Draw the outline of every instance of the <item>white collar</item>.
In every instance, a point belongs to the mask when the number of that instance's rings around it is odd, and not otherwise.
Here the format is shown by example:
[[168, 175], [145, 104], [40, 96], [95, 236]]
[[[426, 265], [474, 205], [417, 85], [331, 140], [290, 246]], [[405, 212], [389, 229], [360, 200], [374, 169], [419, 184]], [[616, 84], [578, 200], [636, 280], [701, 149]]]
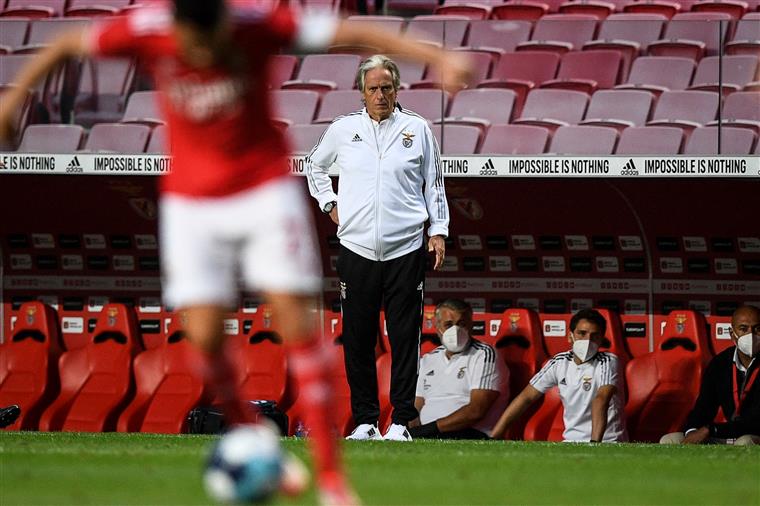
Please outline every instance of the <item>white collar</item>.
[[[734, 355], [733, 359], [734, 363], [739, 371], [746, 373], [748, 369], [748, 367], [744, 367], [744, 366], [738, 356], [739, 351], [737, 347], [735, 347]], [[756, 359], [756, 357], [753, 357], [750, 362], [749, 366], [750, 368]]]

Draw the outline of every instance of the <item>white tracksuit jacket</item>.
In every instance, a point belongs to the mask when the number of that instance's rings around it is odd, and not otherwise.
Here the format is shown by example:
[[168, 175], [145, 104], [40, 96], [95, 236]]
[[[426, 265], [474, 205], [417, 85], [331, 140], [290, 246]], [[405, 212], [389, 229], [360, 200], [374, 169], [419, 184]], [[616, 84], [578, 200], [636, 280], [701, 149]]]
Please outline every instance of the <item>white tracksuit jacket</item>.
[[[389, 118], [379, 123], [371, 119], [365, 109], [338, 118], [329, 126], [307, 159], [307, 178], [310, 192], [322, 209], [328, 202], [338, 201], [339, 226], [337, 234], [342, 246], [365, 258], [377, 261], [397, 258], [422, 247], [424, 223], [429, 219], [428, 235], [448, 235], [449, 213], [446, 198], [438, 145], [425, 119], [412, 112], [397, 107]], [[334, 193], [328, 170], [334, 162], [339, 167], [338, 194]]]

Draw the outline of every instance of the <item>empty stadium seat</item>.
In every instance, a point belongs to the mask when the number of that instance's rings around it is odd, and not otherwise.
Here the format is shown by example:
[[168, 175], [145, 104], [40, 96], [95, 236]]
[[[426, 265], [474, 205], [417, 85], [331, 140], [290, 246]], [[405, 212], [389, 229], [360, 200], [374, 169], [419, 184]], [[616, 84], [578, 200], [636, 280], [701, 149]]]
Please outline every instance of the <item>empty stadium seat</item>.
[[0, 45], [4, 48], [5, 52], [9, 53], [25, 44], [29, 26], [29, 20], [25, 18], [0, 18]]
[[436, 124], [431, 127], [433, 133], [439, 144], [440, 150], [442, 154], [462, 155], [472, 154], [476, 153], [481, 139], [481, 129], [477, 127], [468, 125], [446, 124]]
[[400, 34], [404, 27], [406, 22], [404, 18], [399, 16], [371, 15], [352, 15], [346, 18], [354, 24], [358, 24], [365, 23], [380, 27], [384, 30], [391, 33]]
[[40, 302], [28, 302], [21, 305], [12, 333], [8, 336], [8, 340], [0, 345], [0, 406], [19, 405], [22, 413], [15, 422], [7, 427], [7, 430], [36, 430], [42, 413], [58, 394], [60, 387], [57, 362], [61, 351], [60, 333], [54, 309]]
[[669, 0], [632, 0], [622, 6], [623, 13], [652, 14], [660, 15], [669, 20], [680, 11], [680, 4]]
[[160, 125], [166, 123], [159, 107], [160, 92], [154, 91], [139, 91], [131, 94], [127, 101], [121, 122], [128, 123], [140, 123], [152, 126]]
[[662, 93], [652, 114], [652, 119], [646, 125], [655, 126], [674, 126], [684, 129], [687, 136], [695, 128], [715, 119], [717, 114], [720, 98], [719, 93], [706, 91], [670, 91]]
[[163, 342], [160, 346], [146, 350], [135, 357], [133, 366], [136, 388], [135, 396], [118, 419], [117, 430], [121, 432], [142, 432], [178, 434], [186, 431], [186, 421], [188, 412], [201, 403], [205, 392], [203, 373], [204, 367], [203, 359], [198, 349], [186, 340], [176, 321], [181, 318], [177, 315], [172, 321]]
[[570, 0], [560, 5], [559, 10], [560, 13], [569, 14], [584, 14], [593, 16], [599, 20], [603, 20], [612, 14], [616, 10], [616, 6], [614, 3], [598, 0]]
[[298, 57], [291, 55], [274, 55], [270, 58], [269, 71], [269, 89], [279, 89], [284, 82], [291, 80], [294, 78], [295, 71], [298, 65]]
[[283, 82], [281, 89], [307, 89], [322, 92], [334, 89], [353, 89], [357, 69], [361, 60], [360, 56], [352, 54], [311, 54], [304, 57], [299, 68], [296, 79]]
[[535, 51], [523, 51], [503, 54], [492, 70], [491, 78], [480, 83], [477, 87], [487, 87], [506, 88], [515, 91], [516, 95], [515, 114], [521, 114], [528, 93], [539, 84], [554, 78], [559, 67], [560, 57], [558, 53]]
[[551, 129], [570, 124], [576, 124], [581, 121], [585, 113], [589, 98], [587, 94], [576, 91], [556, 89], [533, 89], [528, 95], [520, 118], [513, 123], [545, 126]]
[[593, 94], [584, 118], [580, 125], [605, 126], [616, 128], [620, 131], [631, 126], [643, 126], [649, 117], [653, 101], [652, 94], [645, 91], [633, 90], [600, 90]]
[[79, 149], [84, 135], [84, 129], [78, 125], [65, 125], [58, 124], [54, 125], [29, 125], [25, 130], [17, 151], [24, 152], [72, 153]]
[[74, 103], [74, 112], [77, 123], [86, 126], [101, 122], [117, 122], [123, 118], [127, 97], [132, 91], [135, 85], [136, 64], [133, 60], [118, 58], [92, 58], [84, 61], [81, 68], [81, 73]]
[[494, 346], [509, 369], [510, 377], [510, 397], [515, 397], [522, 391], [547, 358], [542, 339], [541, 324], [537, 313], [528, 309], [510, 308], [500, 315]]
[[580, 50], [585, 42], [594, 39], [597, 23], [596, 17], [582, 14], [551, 14], [542, 17], [536, 23], [530, 40], [517, 45], [517, 50], [546, 51], [552, 51], [562, 53], [575, 50]]
[[662, 39], [649, 44], [648, 53], [654, 56], [665, 56], [684, 57], [698, 60], [705, 56], [717, 55], [727, 33], [732, 16], [722, 13], [704, 13], [690, 12], [677, 14], [669, 21]]
[[304, 154], [308, 153], [312, 150], [327, 127], [328, 125], [318, 124], [312, 125], [293, 125], [287, 128], [286, 135], [289, 141], [292, 152], [296, 154]]
[[360, 110], [363, 108], [359, 92], [355, 90], [334, 90], [326, 93], [322, 99], [317, 115], [313, 122], [316, 123], [329, 123], [339, 116]]
[[595, 308], [604, 318], [607, 324], [606, 332], [599, 350], [614, 353], [618, 358], [623, 368], [632, 357], [627, 347], [623, 336], [622, 323], [617, 312], [611, 310], [599, 308]]
[[99, 123], [92, 128], [84, 147], [84, 151], [97, 152], [136, 153], [144, 153], [151, 133], [150, 127], [138, 124], [104, 123]]
[[751, 55], [739, 55], [727, 56], [712, 56], [703, 58], [699, 63], [691, 85], [689, 89], [708, 91], [718, 91], [722, 84], [724, 95], [740, 90], [749, 83], [758, 79], [758, 58]]
[[731, 0], [726, 1], [714, 0], [700, 0], [693, 4], [691, 8], [691, 12], [715, 12], [728, 14], [734, 20], [741, 18], [747, 12], [748, 4], [744, 2]]
[[547, 146], [549, 137], [549, 130], [543, 127], [524, 125], [492, 125], [487, 132], [480, 149], [480, 153], [485, 154], [508, 155], [529, 155], [542, 154], [545, 150]]
[[311, 123], [317, 109], [320, 97], [319, 93], [311, 90], [288, 89], [270, 91], [270, 99], [272, 107], [272, 118], [288, 120], [292, 124], [307, 124]]
[[410, 83], [422, 80], [425, 73], [425, 69], [426, 67], [424, 63], [406, 58], [402, 55], [389, 55], [389, 57], [398, 65], [402, 89], [408, 89]]
[[469, 33], [466, 47], [471, 50], [478, 50], [491, 52], [497, 59], [503, 53], [513, 52], [518, 44], [528, 40], [532, 27], [531, 22], [523, 21], [484, 20], [482, 21], [471, 21]]
[[[754, 130], [756, 134], [760, 135], [760, 109], [757, 105], [760, 101], [760, 91], [744, 91], [733, 93], [726, 97], [722, 111], [722, 122], [723, 126], [743, 128], [748, 128]], [[717, 120], [706, 123], [709, 127], [717, 124]]]
[[684, 150], [684, 154], [689, 155], [715, 155], [719, 154], [730, 155], [747, 155], [751, 154], [757, 138], [756, 134], [750, 129], [730, 127], [722, 127], [720, 149], [718, 149], [718, 126], [708, 126], [694, 129]]
[[472, 89], [460, 91], [454, 98], [450, 106], [448, 115], [445, 120], [447, 123], [468, 124], [481, 127], [488, 126], [493, 123], [498, 124], [508, 124], [512, 117], [514, 103], [516, 94], [512, 90], [502, 89]]
[[596, 126], [574, 126], [561, 126], [555, 132], [550, 143], [549, 152], [571, 155], [611, 155], [614, 151], [618, 137], [618, 133], [615, 128]]
[[590, 94], [598, 89], [611, 88], [618, 83], [622, 75], [622, 57], [619, 52], [610, 50], [590, 50], [570, 52], [563, 55], [556, 78], [541, 83], [541, 88], [556, 88], [574, 90]]
[[145, 152], [149, 154], [169, 154], [170, 150], [168, 137], [168, 133], [166, 125], [159, 125], [151, 131], [151, 136], [147, 146]]
[[[51, 88], [59, 81], [60, 70], [54, 70], [38, 82], [36, 86], [30, 89], [30, 102], [29, 107], [37, 107], [38, 102], [42, 106], [42, 110], [29, 111], [33, 113], [34, 119], [42, 115], [47, 116], [50, 105]], [[19, 71], [29, 62], [35, 57], [33, 55], [23, 54], [8, 54], [6, 55], [0, 55], [0, 86], [12, 86]], [[47, 120], [47, 117], [43, 117], [42, 120]]]
[[35, 51], [53, 41], [56, 37], [73, 29], [87, 27], [91, 22], [85, 18], [52, 18], [50, 19], [38, 19], [30, 21], [29, 31], [26, 44], [21, 47], [16, 49], [17, 52], [28, 52]]
[[61, 382], [61, 392], [52, 405], [44, 411], [39, 426], [41, 430], [87, 431], [94, 432], [115, 430], [118, 416], [131, 400], [134, 390], [134, 382], [132, 376], [132, 363], [134, 355], [140, 350], [139, 331], [134, 311], [122, 304], [107, 304], [99, 315], [94, 330], [89, 336], [89, 341], [84, 348], [63, 352], [58, 363]]
[[66, 0], [35, 0], [32, 2], [25, 0], [8, 0], [5, 8], [2, 13], [3, 16], [14, 16], [32, 18], [44, 18], [62, 16], [65, 10]]
[[738, 22], [732, 40], [726, 44], [725, 49], [726, 53], [733, 55], [743, 54], [752, 55], [760, 57], [760, 12], [754, 12], [746, 15]]
[[485, 20], [489, 18], [491, 13], [491, 6], [474, 3], [468, 4], [460, 3], [462, 4], [448, 4], [437, 7], [434, 12], [434, 15], [457, 16], [465, 17], [471, 20]]
[[131, 0], [69, 0], [65, 13], [66, 16], [79, 16], [86, 17], [107, 16], [119, 13], [123, 8], [127, 7], [131, 4]]
[[416, 40], [435, 43], [447, 48], [459, 47], [463, 45], [469, 26], [469, 18], [461, 16], [419, 15], [412, 18], [407, 25], [406, 35]]
[[615, 154], [628, 155], [676, 155], [680, 153], [684, 136], [683, 129], [672, 127], [629, 127], [622, 131]]
[[440, 90], [426, 89], [421, 89], [417, 90], [400, 90], [397, 95], [397, 103], [405, 109], [408, 109], [421, 116], [429, 120], [446, 116], [448, 109], [450, 97], [448, 93]]
[[512, 1], [503, 3], [492, 7], [491, 18], [501, 20], [518, 20], [530, 22], [534, 22], [549, 13], [549, 7], [543, 2], [514, 0]]
[[[463, 86], [469, 85], [473, 85], [488, 78], [491, 72], [492, 60], [492, 55], [488, 52], [459, 50], [457, 47], [459, 53], [463, 53], [469, 61], [471, 73], [469, 83], [463, 83]], [[442, 88], [440, 74], [435, 67], [428, 67], [424, 80], [416, 82], [412, 82], [410, 86], [412, 89], [423, 88]]]
[[665, 91], [685, 90], [690, 84], [696, 66], [694, 61], [688, 58], [672, 57], [647, 57], [641, 56], [634, 61], [626, 83], [615, 87], [619, 89], [639, 89], [652, 92], [657, 95]]

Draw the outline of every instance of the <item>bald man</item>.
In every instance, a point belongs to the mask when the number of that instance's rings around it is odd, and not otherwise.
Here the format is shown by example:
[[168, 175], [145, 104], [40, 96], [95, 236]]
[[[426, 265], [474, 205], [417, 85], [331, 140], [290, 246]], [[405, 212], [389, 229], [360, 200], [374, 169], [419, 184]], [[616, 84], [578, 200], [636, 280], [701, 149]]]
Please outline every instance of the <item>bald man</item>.
[[[718, 354], [712, 359], [703, 376], [699, 396], [687, 419], [685, 432], [670, 433], [662, 437], [660, 442], [666, 444], [701, 444], [710, 443], [742, 445], [751, 445], [760, 444], [760, 374], [760, 309], [754, 306], [747, 305], [739, 308], [733, 313], [730, 332], [731, 338], [735, 345]], [[714, 423], [719, 408], [721, 408], [727, 422]]]

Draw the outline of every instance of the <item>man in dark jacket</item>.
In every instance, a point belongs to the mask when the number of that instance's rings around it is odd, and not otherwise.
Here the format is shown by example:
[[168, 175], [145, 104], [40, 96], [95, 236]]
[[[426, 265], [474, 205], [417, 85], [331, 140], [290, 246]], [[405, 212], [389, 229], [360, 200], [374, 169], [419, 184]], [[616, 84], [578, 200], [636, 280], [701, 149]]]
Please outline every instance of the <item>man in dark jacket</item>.
[[[747, 445], [760, 444], [760, 360], [760, 309], [747, 305], [739, 308], [733, 313], [730, 334], [736, 346], [728, 348], [714, 357], [708, 366], [703, 377], [699, 395], [694, 407], [688, 416], [684, 433], [678, 432], [662, 436], [661, 443], [672, 444], [732, 443], [736, 445]], [[719, 408], [720, 407], [727, 422], [714, 422]]]

